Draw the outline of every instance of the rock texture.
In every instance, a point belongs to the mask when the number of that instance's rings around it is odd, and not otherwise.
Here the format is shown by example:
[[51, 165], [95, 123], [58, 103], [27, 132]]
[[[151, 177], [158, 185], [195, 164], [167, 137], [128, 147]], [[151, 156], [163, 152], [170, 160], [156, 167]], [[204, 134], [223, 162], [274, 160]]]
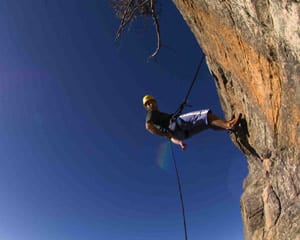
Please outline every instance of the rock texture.
[[243, 119], [236, 134], [232, 134], [232, 139], [235, 143], [247, 157], [249, 173], [244, 182], [241, 208], [244, 227], [244, 239], [249, 240], [300, 240], [300, 110], [300, 0], [172, 0], [179, 10], [192, 31], [205, 54], [207, 63], [216, 83], [222, 107], [228, 119], [234, 113], [243, 113]]

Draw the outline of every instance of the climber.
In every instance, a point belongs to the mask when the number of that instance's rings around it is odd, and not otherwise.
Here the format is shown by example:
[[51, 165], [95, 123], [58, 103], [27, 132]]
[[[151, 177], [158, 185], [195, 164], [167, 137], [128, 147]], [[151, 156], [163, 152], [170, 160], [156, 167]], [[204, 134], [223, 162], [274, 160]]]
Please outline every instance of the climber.
[[203, 130], [210, 128], [214, 129], [233, 130], [240, 120], [241, 114], [236, 118], [226, 121], [213, 114], [210, 109], [201, 110], [187, 113], [185, 114], [181, 114], [175, 119], [172, 114], [165, 113], [159, 111], [157, 101], [153, 96], [149, 95], [145, 95], [143, 98], [143, 104], [146, 110], [147, 110], [145, 127], [150, 133], [165, 137], [171, 140], [175, 144], [179, 145], [183, 151], [186, 149], [186, 145], [182, 140], [189, 138]]

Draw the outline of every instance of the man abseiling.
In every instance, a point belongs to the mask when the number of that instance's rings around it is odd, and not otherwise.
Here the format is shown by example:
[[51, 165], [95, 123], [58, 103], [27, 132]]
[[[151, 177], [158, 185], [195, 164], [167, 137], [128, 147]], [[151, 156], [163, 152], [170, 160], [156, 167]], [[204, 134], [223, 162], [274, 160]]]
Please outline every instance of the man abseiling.
[[209, 128], [215, 129], [232, 130], [237, 123], [238, 125], [239, 117], [232, 119], [228, 121], [224, 120], [217, 116], [212, 113], [210, 109], [206, 109], [182, 114], [175, 118], [173, 118], [173, 115], [159, 111], [157, 101], [153, 96], [149, 95], [145, 95], [143, 98], [143, 104], [146, 110], [147, 110], [145, 127], [150, 133], [154, 134], [168, 138], [175, 144], [179, 145], [183, 151], [186, 149], [186, 145], [183, 140], [187, 139], [200, 132]]

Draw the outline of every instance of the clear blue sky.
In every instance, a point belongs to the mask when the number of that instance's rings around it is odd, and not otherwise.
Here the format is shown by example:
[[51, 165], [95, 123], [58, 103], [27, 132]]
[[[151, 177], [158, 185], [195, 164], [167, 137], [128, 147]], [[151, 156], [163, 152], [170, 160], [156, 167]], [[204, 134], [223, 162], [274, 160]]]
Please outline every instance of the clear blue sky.
[[[0, 153], [0, 239], [7, 240], [151, 240], [155, 239], [172, 240], [184, 239], [182, 216], [174, 169], [171, 163], [170, 147], [164, 139], [149, 134], [144, 127], [145, 112], [140, 101], [144, 94], [150, 93], [157, 97], [161, 111], [173, 112], [184, 97], [201, 56], [201, 50], [178, 12], [170, 1], [164, 1], [161, 7], [161, 25], [163, 46], [156, 62], [147, 63], [147, 58], [155, 47], [155, 37], [152, 22], [142, 20], [125, 32], [121, 40], [115, 44], [114, 38], [119, 22], [110, 9], [109, 1], [95, 0], [29, 0], [25, 1], [2, 0], [0, 6]], [[242, 182], [247, 173], [246, 159], [230, 140], [227, 132], [208, 130], [187, 141], [188, 147], [184, 153], [176, 146], [175, 153], [182, 180], [189, 239], [224, 240], [239, 240], [243, 238], [239, 199], [242, 191]], [[189, 99], [193, 106], [187, 111], [210, 107], [218, 115], [223, 116], [213, 81], [205, 65]]]

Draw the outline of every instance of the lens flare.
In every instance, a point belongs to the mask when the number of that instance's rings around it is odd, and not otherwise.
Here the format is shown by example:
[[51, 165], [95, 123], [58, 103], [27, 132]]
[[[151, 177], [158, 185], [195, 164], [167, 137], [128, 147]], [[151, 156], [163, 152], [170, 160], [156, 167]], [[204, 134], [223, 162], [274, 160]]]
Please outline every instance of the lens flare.
[[160, 168], [168, 172], [171, 171], [172, 171], [172, 164], [171, 151], [171, 147], [169, 142], [164, 142], [159, 145], [157, 157], [157, 163]]

